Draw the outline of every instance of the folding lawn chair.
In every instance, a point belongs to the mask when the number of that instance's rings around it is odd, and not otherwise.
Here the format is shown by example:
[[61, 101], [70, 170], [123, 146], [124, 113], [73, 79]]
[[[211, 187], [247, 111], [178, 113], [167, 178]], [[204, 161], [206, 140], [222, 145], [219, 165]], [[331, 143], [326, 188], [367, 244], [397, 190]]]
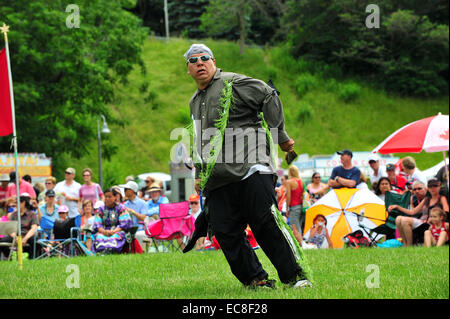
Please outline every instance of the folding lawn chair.
[[395, 209], [391, 211], [388, 210], [388, 206], [396, 204], [404, 208], [408, 208], [410, 203], [410, 198], [411, 194], [408, 190], [406, 193], [400, 194], [390, 192], [386, 192], [385, 197], [385, 205], [388, 216], [386, 219], [385, 224], [380, 225], [372, 229], [369, 229], [360, 223], [358, 224], [368, 236], [371, 245], [375, 245], [377, 241], [376, 239], [378, 235], [385, 235], [387, 239], [394, 239], [395, 237], [396, 226], [395, 219], [399, 216], [407, 216], [402, 212]]
[[158, 252], [162, 248], [166, 250], [181, 251], [180, 247], [174, 245], [173, 240], [179, 238], [183, 239], [191, 237], [195, 227], [195, 218], [189, 214], [189, 202], [185, 201], [185, 202], [162, 204], [159, 207], [159, 211], [160, 219], [159, 219], [148, 224], [145, 230], [146, 235], [151, 238], [155, 244]]
[[55, 221], [53, 220], [47, 216], [44, 215], [41, 217], [40, 224], [39, 228], [40, 227], [39, 231], [43, 233], [42, 235], [47, 238], [43, 238], [45, 239], [51, 239], [53, 231]]
[[42, 247], [43, 253], [36, 259], [58, 256], [69, 258], [70, 257], [83, 255], [92, 256], [96, 255], [86, 247], [81, 240], [80, 226], [81, 222], [81, 217], [79, 214], [77, 217], [68, 219], [63, 221], [59, 220], [55, 221], [53, 229], [54, 239], [40, 239], [36, 241]]
[[[18, 222], [16, 221], [9, 221], [5, 222], [0, 222], [0, 236], [7, 236], [12, 233], [17, 233]], [[0, 247], [9, 247], [10, 251], [9, 255], [7, 259], [11, 260], [14, 251], [17, 251], [17, 237], [15, 237], [12, 242], [0, 242]], [[34, 259], [35, 258], [36, 250], [36, 235], [35, 233], [34, 237], [32, 254]], [[31, 241], [24, 246], [22, 247], [31, 248]]]
[[[18, 222], [16, 221], [10, 221], [6, 222], [0, 222], [0, 235], [2, 236], [6, 236], [12, 233], [13, 233], [17, 232]], [[14, 239], [13, 242], [0, 242], [0, 246], [9, 247], [11, 251], [12, 250], [16, 247], [16, 239]], [[9, 261], [11, 258], [12, 252], [11, 254], [10, 252], [8, 259]]]

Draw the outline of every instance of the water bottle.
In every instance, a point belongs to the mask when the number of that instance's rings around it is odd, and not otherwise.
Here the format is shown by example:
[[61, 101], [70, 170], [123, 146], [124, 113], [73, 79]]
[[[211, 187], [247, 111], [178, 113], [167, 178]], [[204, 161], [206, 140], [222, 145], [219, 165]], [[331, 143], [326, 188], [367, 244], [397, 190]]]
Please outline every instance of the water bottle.
[[363, 220], [365, 212], [364, 208], [362, 208], [359, 215], [358, 215], [357, 219], [360, 224]]

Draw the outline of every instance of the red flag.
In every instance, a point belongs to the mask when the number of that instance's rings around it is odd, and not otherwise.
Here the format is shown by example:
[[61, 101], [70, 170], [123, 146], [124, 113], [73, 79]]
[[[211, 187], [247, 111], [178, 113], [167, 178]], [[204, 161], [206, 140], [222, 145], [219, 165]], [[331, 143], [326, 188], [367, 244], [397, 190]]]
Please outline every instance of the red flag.
[[11, 106], [9, 81], [8, 74], [8, 70], [6, 52], [4, 48], [0, 52], [0, 136], [4, 136], [9, 135], [13, 133], [13, 127]]

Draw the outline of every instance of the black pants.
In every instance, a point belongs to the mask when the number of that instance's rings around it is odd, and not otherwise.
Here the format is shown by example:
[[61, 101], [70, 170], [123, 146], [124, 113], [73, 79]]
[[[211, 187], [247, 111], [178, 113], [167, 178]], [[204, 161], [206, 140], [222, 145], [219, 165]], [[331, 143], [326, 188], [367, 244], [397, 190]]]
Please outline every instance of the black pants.
[[266, 279], [268, 275], [262, 266], [245, 236], [245, 228], [249, 225], [259, 245], [275, 267], [281, 282], [287, 283], [295, 279], [297, 274], [301, 273], [301, 269], [297, 264], [293, 253], [287, 241], [279, 227], [271, 211], [271, 207], [277, 204], [272, 175], [255, 173], [245, 180], [222, 187], [210, 192], [208, 200], [208, 208], [213, 231], [230, 266], [232, 272], [245, 286], [255, 279]]
[[[28, 254], [28, 259], [33, 259], [34, 247], [34, 237], [32, 237], [28, 239], [27, 243], [23, 248], [23, 252], [27, 252]], [[0, 253], [4, 253], [3, 254], [7, 259], [9, 257], [10, 251], [10, 247], [6, 246], [0, 246]], [[8, 235], [0, 239], [0, 242], [6, 242], [11, 243], [13, 242], [13, 238]], [[38, 247], [36, 247], [36, 250], [38, 250]]]

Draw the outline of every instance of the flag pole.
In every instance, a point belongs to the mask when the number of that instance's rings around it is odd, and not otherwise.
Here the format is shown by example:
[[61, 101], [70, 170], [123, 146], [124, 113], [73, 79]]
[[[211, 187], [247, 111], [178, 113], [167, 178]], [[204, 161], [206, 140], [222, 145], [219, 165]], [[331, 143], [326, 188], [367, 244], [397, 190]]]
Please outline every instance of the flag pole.
[[11, 110], [12, 114], [13, 132], [13, 137], [14, 157], [16, 177], [16, 182], [15, 180], [16, 187], [17, 209], [17, 218], [18, 222], [17, 237], [17, 254], [18, 258], [19, 270], [22, 270], [23, 262], [23, 253], [21, 227], [20, 195], [19, 192], [19, 178], [20, 178], [18, 170], [18, 152], [16, 131], [15, 118], [15, 110], [13, 90], [12, 76], [11, 71], [9, 53], [9, 48], [8, 41], [7, 32], [9, 32], [9, 27], [4, 22], [1, 28], [0, 26], [0, 31], [4, 34], [7, 63], [8, 71], [8, 75], [10, 94]]

